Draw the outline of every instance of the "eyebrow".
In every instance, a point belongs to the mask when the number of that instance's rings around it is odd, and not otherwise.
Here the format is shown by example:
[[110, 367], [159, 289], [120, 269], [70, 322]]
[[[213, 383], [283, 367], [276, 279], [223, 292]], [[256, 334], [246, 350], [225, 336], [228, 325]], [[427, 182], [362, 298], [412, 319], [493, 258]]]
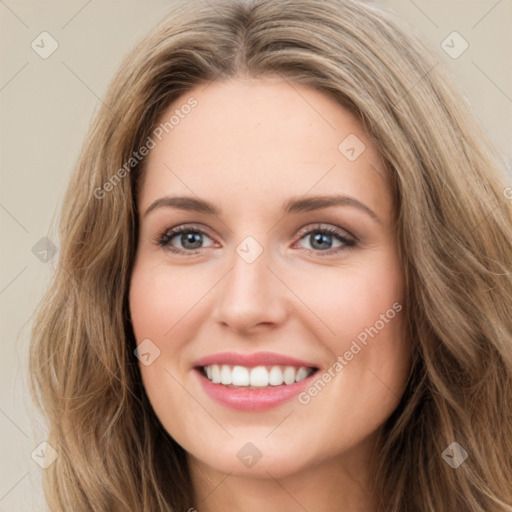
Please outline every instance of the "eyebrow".
[[[343, 195], [321, 195], [319, 196], [314, 196], [294, 198], [289, 199], [283, 206], [284, 213], [297, 213], [314, 211], [319, 209], [337, 206], [348, 206], [357, 208], [365, 213], [380, 224], [381, 221], [375, 212], [363, 203], [352, 197]], [[205, 200], [187, 196], [165, 196], [154, 201], [147, 209], [143, 215], [144, 218], [152, 211], [158, 208], [165, 207], [172, 207], [188, 211], [218, 216], [222, 213], [216, 206]]]

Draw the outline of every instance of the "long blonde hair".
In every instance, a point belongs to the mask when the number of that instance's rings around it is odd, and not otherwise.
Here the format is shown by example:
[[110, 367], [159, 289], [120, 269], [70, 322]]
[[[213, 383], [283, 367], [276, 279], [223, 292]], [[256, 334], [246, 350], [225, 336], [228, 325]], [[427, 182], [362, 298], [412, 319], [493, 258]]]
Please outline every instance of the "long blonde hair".
[[[360, 119], [385, 160], [396, 199], [400, 255], [407, 281], [406, 308], [414, 353], [412, 370], [404, 397], [383, 428], [370, 482], [379, 502], [379, 512], [512, 512], [512, 204], [507, 198], [503, 159], [475, 122], [465, 101], [456, 93], [439, 59], [407, 26], [371, 3], [353, 0], [198, 0], [180, 3], [124, 60], [88, 133], [65, 198], [60, 225], [61, 253], [55, 275], [34, 321], [30, 363], [33, 395], [48, 421], [49, 441], [60, 456], [44, 473], [45, 494], [52, 512], [112, 511], [164, 512], [189, 510], [194, 504], [185, 452], [165, 431], [152, 410], [143, 388], [134, 352], [135, 344], [128, 311], [127, 296], [138, 231], [136, 192], [144, 161], [125, 165], [146, 140], [168, 104], [197, 85], [221, 78], [279, 76], [289, 81], [308, 85], [331, 96]], [[469, 457], [455, 470], [441, 456], [452, 442], [460, 443]]]

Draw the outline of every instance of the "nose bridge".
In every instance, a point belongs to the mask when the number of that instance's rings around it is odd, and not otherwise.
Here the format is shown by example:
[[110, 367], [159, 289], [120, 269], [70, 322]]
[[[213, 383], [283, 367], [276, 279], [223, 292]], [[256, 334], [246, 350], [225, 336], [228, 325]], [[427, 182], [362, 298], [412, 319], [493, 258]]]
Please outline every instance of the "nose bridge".
[[232, 262], [232, 269], [231, 283], [238, 293], [253, 293], [257, 291], [262, 292], [267, 286], [267, 282], [272, 275], [266, 266], [270, 264], [271, 256], [267, 247], [265, 247], [252, 236], [248, 236], [236, 247]]
[[285, 288], [267, 267], [271, 265], [269, 253], [254, 237], [248, 236], [236, 247], [231, 262], [231, 270], [227, 275], [221, 288], [218, 300], [217, 311], [218, 320], [239, 330], [249, 329], [253, 326], [263, 323], [277, 323], [283, 320], [286, 312], [285, 301]]

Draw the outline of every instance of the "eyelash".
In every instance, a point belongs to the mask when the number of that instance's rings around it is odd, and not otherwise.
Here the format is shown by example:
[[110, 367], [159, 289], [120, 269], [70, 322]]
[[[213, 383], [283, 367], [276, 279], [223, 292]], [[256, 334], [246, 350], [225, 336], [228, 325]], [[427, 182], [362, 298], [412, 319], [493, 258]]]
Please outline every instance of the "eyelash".
[[[339, 247], [325, 250], [319, 250], [304, 248], [303, 250], [309, 253], [314, 253], [323, 256], [327, 256], [347, 250], [357, 245], [357, 239], [351, 236], [349, 237], [345, 236], [345, 232], [333, 227], [322, 227], [319, 225], [312, 228], [300, 236], [299, 241], [308, 235], [315, 233], [319, 233], [337, 238], [343, 245]], [[206, 235], [211, 238], [205, 231], [193, 225], [183, 225], [172, 228], [167, 228], [160, 234], [154, 238], [154, 243], [168, 251], [176, 254], [189, 255], [194, 255], [201, 251], [201, 248], [193, 250], [185, 250], [173, 248], [169, 244], [172, 239], [178, 235], [184, 233], [190, 233]]]

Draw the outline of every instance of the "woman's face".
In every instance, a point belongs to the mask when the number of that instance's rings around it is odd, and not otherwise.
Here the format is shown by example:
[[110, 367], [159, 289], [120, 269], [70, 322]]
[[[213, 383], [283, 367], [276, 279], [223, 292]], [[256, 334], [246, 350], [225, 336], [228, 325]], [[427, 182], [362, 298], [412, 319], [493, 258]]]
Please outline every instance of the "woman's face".
[[347, 110], [325, 95], [308, 87], [276, 79], [244, 80], [238, 79], [197, 87], [173, 103], [162, 117], [164, 123], [174, 114], [174, 121], [151, 136], [156, 144], [146, 159], [146, 171], [138, 199], [140, 231], [130, 290], [130, 310], [144, 385], [155, 412], [167, 432], [189, 453], [192, 466], [241, 475], [283, 477], [315, 466], [333, 464], [354, 469], [365, 467], [378, 430], [399, 403], [410, 368], [410, 345], [404, 330], [404, 282], [398, 252], [391, 192], [379, 153], [358, 122]]

